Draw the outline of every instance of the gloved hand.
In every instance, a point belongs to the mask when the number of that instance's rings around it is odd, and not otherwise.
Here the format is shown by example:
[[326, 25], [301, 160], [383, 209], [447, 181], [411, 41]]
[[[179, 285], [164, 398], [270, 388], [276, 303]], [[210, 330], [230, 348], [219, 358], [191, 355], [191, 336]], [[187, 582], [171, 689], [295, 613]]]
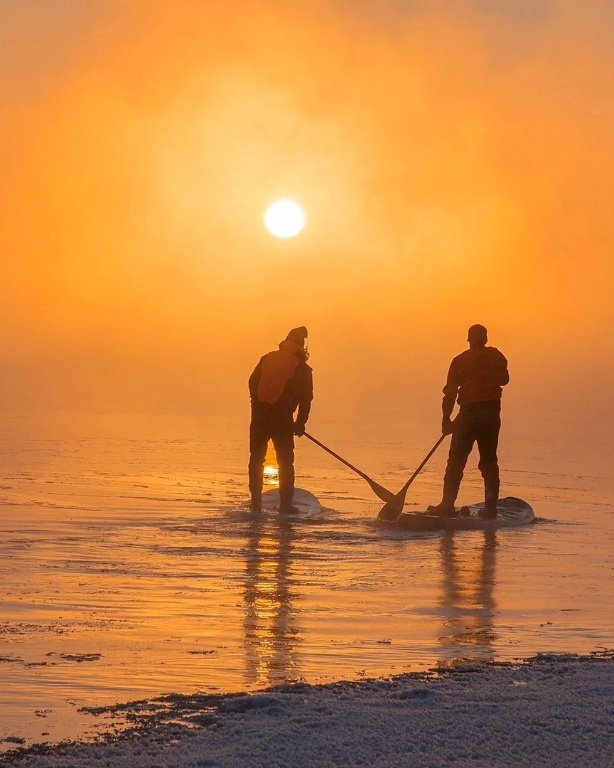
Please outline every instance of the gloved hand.
[[452, 433], [454, 429], [454, 423], [449, 417], [445, 417], [442, 421], [442, 435], [448, 435]]
[[298, 436], [299, 437], [303, 436], [305, 433], [305, 424], [299, 422], [295, 422], [294, 427], [294, 435]]

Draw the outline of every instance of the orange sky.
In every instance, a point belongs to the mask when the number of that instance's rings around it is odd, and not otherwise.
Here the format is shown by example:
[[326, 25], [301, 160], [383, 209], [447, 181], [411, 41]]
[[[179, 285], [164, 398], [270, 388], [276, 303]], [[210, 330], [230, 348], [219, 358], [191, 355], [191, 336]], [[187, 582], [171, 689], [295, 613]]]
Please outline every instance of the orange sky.
[[[601, 427], [612, 403], [614, 99], [614, 10], [609, 0], [506, 2], [475, 0], [256, 1], [56, 0], [33, 4], [7, 0], [0, 5], [0, 147], [0, 248], [1, 256], [0, 393], [6, 410], [126, 400], [146, 409], [168, 400], [199, 413], [246, 413], [246, 378], [256, 361], [297, 324], [309, 327], [319, 415], [403, 407], [433, 408], [437, 424], [440, 391], [450, 358], [465, 348], [466, 327], [477, 321], [490, 327], [490, 341], [509, 357], [516, 405], [585, 403]], [[278, 196], [301, 201], [309, 222], [296, 240], [276, 241], [261, 226], [264, 207]]]

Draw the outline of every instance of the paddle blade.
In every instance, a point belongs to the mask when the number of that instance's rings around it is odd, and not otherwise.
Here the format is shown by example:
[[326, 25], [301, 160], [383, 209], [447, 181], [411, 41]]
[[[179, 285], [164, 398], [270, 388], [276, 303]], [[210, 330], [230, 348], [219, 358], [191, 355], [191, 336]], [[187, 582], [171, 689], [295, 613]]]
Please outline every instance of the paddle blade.
[[395, 495], [391, 500], [387, 501], [378, 514], [378, 519], [390, 521], [394, 521], [402, 513], [406, 494], [406, 489], [403, 489], [400, 493]]
[[396, 498], [395, 494], [374, 481], [365, 477], [369, 485], [378, 498], [388, 503], [392, 503]]
[[378, 515], [378, 519], [393, 521], [402, 513], [406, 495], [408, 489], [414, 480], [437, 448], [445, 438], [447, 434], [442, 434], [429, 452], [401, 490], [396, 494], [392, 500], [388, 500], [384, 507], [380, 511]]
[[338, 460], [350, 469], [355, 472], [366, 481], [377, 496], [383, 501], [387, 502], [393, 500], [395, 496], [392, 492], [382, 486], [373, 480], [367, 475], [338, 454], [305, 431], [304, 436], [320, 447]]

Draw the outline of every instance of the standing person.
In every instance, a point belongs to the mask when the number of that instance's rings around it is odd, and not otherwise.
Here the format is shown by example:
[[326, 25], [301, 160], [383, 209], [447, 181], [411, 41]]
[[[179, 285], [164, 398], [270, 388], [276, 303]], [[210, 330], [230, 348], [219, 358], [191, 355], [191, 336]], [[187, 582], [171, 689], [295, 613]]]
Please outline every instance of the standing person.
[[[279, 467], [280, 512], [286, 514], [298, 511], [292, 505], [294, 490], [294, 436], [304, 435], [313, 397], [312, 369], [307, 365], [308, 353], [306, 344], [307, 328], [301, 326], [290, 331], [285, 340], [279, 344], [279, 349], [265, 354], [260, 360], [249, 378], [249, 388], [251, 404], [249, 482], [252, 511], [261, 511], [261, 503], [264, 466], [268, 442], [272, 439]], [[298, 412], [295, 421], [294, 413], [298, 407]]]
[[[468, 329], [469, 349], [454, 358], [451, 363], [443, 392], [442, 411], [442, 434], [453, 434], [443, 484], [443, 496], [440, 505], [427, 507], [430, 514], [445, 516], [454, 516], [456, 512], [454, 507], [466, 463], [475, 441], [477, 441], [480, 458], [478, 466], [484, 479], [485, 497], [485, 507], [480, 513], [480, 517], [494, 520], [497, 516], [497, 505], [499, 494], [499, 471], [497, 455], [498, 438], [501, 423], [500, 418], [502, 387], [510, 381], [506, 358], [497, 348], [487, 346], [487, 330], [483, 325], [475, 324]], [[460, 408], [458, 414], [453, 423], [451, 417], [456, 400]]]

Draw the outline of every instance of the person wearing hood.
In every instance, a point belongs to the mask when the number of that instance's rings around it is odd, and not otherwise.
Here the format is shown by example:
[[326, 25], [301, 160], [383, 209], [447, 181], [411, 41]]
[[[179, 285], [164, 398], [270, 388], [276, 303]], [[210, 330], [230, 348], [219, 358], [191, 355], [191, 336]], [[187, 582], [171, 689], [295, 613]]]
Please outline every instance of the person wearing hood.
[[[505, 356], [495, 347], [487, 346], [488, 337], [486, 327], [477, 323], [469, 328], [467, 339], [470, 348], [454, 358], [450, 364], [442, 402], [442, 433], [452, 435], [443, 485], [442, 501], [437, 506], [428, 506], [427, 511], [431, 514], [445, 517], [457, 515], [454, 503], [457, 497], [467, 460], [476, 441], [480, 457], [478, 467], [483, 477], [485, 496], [485, 505], [479, 516], [488, 519], [496, 519], [500, 484], [497, 451], [501, 421], [500, 417], [502, 389], [509, 381], [508, 365]], [[460, 408], [456, 418], [452, 422], [451, 417], [456, 401]]]
[[248, 380], [251, 403], [249, 480], [252, 511], [261, 511], [264, 466], [269, 439], [273, 442], [279, 468], [280, 513], [286, 514], [298, 511], [293, 507], [294, 483], [294, 436], [302, 436], [309, 416], [313, 394], [312, 369], [307, 365], [308, 353], [306, 343], [307, 329], [303, 326], [291, 330], [278, 349], [265, 354], [259, 361]]

